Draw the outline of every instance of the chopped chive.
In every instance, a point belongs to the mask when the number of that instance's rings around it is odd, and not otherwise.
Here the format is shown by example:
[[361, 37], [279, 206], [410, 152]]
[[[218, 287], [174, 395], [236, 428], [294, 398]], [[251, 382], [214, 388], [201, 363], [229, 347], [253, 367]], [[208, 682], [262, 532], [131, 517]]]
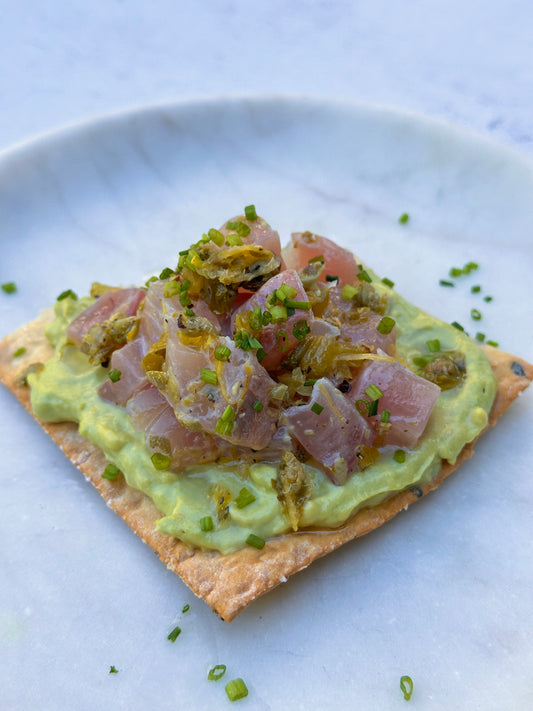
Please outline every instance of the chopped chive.
[[245, 508], [256, 500], [256, 497], [245, 487], [240, 490], [239, 494], [235, 500], [235, 505], [240, 509]]
[[167, 637], [168, 641], [175, 642], [178, 636], [179, 636], [181, 632], [181, 628], [177, 625], [169, 634]]
[[218, 230], [214, 228], [212, 228], [208, 231], [208, 235], [212, 242], [218, 246], [222, 246], [224, 242], [224, 235]]
[[282, 305], [275, 305], [271, 308], [270, 312], [272, 316], [272, 323], [278, 323], [287, 320], [288, 315], [286, 307]]
[[169, 469], [170, 465], [170, 457], [161, 453], [154, 453], [151, 457], [152, 464], [156, 470], [163, 471]]
[[283, 329], [280, 329], [276, 334], [276, 341], [279, 349], [282, 353], [287, 350], [289, 345], [287, 332]]
[[365, 388], [365, 393], [373, 400], [377, 400], [381, 397], [383, 396], [383, 392], [381, 390], [376, 384], [372, 383], [372, 384]]
[[492, 340], [487, 340], [486, 343], [491, 346], [497, 348], [499, 345], [499, 343]]
[[240, 677], [231, 681], [226, 684], [225, 689], [227, 695], [230, 701], [235, 701], [245, 697], [248, 695], [248, 690], [245, 683]]
[[190, 605], [189, 604], [185, 604], [182, 609], [182, 614], [183, 614], [187, 613], [190, 609]]
[[338, 281], [339, 277], [337, 275], [333, 275], [327, 274], [325, 278], [327, 282], [329, 282]]
[[376, 327], [377, 331], [383, 335], [390, 334], [395, 326], [395, 321], [392, 317], [384, 316], [380, 321]]
[[256, 352], [256, 356], [259, 362], [260, 362], [266, 357], [267, 353], [261, 346]]
[[463, 271], [466, 274], [470, 273], [471, 271], [476, 270], [479, 268], [479, 264], [475, 262], [471, 261], [464, 266]]
[[263, 403], [258, 400], [256, 400], [253, 405], [253, 409], [258, 413], [262, 411], [264, 406]]
[[250, 204], [252, 205], [245, 206], [244, 211], [245, 216], [247, 220], [251, 221], [255, 221], [256, 220], [258, 216], [257, 215], [256, 208], [254, 204]]
[[313, 386], [316, 382], [317, 379], [315, 379], [311, 378], [304, 381], [304, 386]]
[[477, 332], [475, 335], [476, 340], [483, 342], [485, 339], [485, 334], [481, 332]]
[[355, 406], [358, 412], [362, 415], [368, 414], [370, 403], [368, 400], [364, 399], [359, 399], [355, 402]]
[[226, 422], [230, 422], [234, 420], [235, 414], [233, 408], [229, 405], [227, 405], [221, 418], [222, 420]]
[[455, 285], [454, 283], [446, 280], [441, 279], [438, 283], [442, 286], [449, 287], [454, 287]]
[[105, 468], [102, 474], [102, 478], [104, 478], [110, 481], [115, 481], [117, 478], [120, 471], [118, 467], [113, 464], [109, 463]]
[[213, 520], [211, 516], [205, 516], [200, 519], [200, 528], [202, 532], [207, 532], [213, 530]]
[[370, 276], [366, 270], [364, 269], [362, 265], [359, 265], [359, 269], [358, 278], [368, 283], [369, 283], [373, 282]]
[[11, 294], [16, 292], [17, 288], [15, 282], [6, 282], [8, 283], [4, 283], [1, 285], [1, 289], [7, 294]]
[[253, 309], [250, 315], [249, 320], [249, 325], [252, 330], [260, 330], [262, 326], [262, 315], [261, 308], [258, 306]]
[[120, 370], [113, 368], [108, 374], [108, 378], [114, 383], [118, 382], [120, 379], [122, 374]]
[[14, 351], [13, 356], [13, 357], [17, 358], [25, 354], [27, 349], [24, 347], [20, 347]]
[[282, 283], [279, 288], [275, 291], [277, 298], [283, 303], [285, 303], [285, 299], [292, 299], [298, 294], [297, 289], [285, 283]]
[[61, 301], [65, 299], [66, 298], [70, 298], [73, 300], [77, 300], [78, 298], [77, 294], [73, 291], [71, 289], [67, 289], [59, 294], [57, 298], [57, 301]]
[[399, 449], [394, 452], [394, 453], [393, 457], [396, 462], [401, 463], [405, 462], [406, 456], [406, 454], [404, 450]]
[[184, 310], [184, 314], [189, 317], [194, 317], [195, 315], [195, 313], [193, 309], [189, 308], [185, 308]]
[[249, 344], [252, 349], [260, 349], [262, 346], [259, 340], [254, 337], [250, 337], [248, 340]]
[[491, 296], [485, 296], [484, 299], [484, 301], [488, 303], [492, 301], [493, 299], [493, 297]]
[[148, 287], [149, 287], [150, 284], [158, 280], [158, 279], [156, 276], [152, 276], [145, 282], [145, 286]]
[[464, 327], [459, 323], [455, 321], [450, 324], [459, 330], [462, 331], [464, 331]]
[[400, 687], [404, 696], [404, 699], [408, 701], [411, 697], [413, 692], [413, 683], [412, 678], [406, 675], [401, 677], [400, 682]]
[[237, 234], [232, 233], [226, 236], [226, 244], [230, 246], [239, 246], [243, 244], [241, 237]]
[[296, 301], [288, 298], [285, 302], [285, 307], [301, 310], [310, 310], [310, 301]]
[[386, 277], [382, 279], [382, 283], [389, 287], [389, 288], [393, 288], [395, 284], [393, 281]]
[[481, 312], [477, 309], [473, 308], [472, 310], [471, 308], [471, 317], [472, 319], [477, 321], [481, 320], [482, 316]]
[[413, 358], [413, 363], [415, 366], [423, 368], [435, 358], [431, 355], [427, 355], [423, 356], [417, 356]]
[[[248, 225], [238, 219], [237, 221], [230, 221], [226, 223], [226, 229], [236, 232], [238, 236], [243, 237], [247, 237], [250, 233], [251, 229]], [[228, 236], [233, 236], [232, 234]], [[242, 241], [239, 243], [242, 244]], [[226, 240], [227, 243], [227, 237]]]
[[216, 371], [205, 368], [200, 368], [200, 379], [205, 382], [214, 385], [218, 384]]
[[358, 290], [356, 287], [349, 285], [344, 285], [341, 291], [341, 297], [347, 300], [351, 300], [358, 294]]
[[231, 354], [231, 349], [226, 346], [218, 346], [214, 352], [214, 356], [216, 360], [223, 361], [228, 361]]
[[441, 347], [440, 340], [436, 338], [437, 339], [432, 339], [427, 341], [426, 344], [427, 345], [429, 350], [433, 353], [437, 353], [441, 351]]
[[112, 674], [116, 674], [118, 673], [118, 669], [113, 665], [111, 665], [109, 669], [109, 673]]
[[303, 340], [307, 335], [310, 331], [310, 328], [306, 320], [303, 319], [298, 321], [294, 324], [292, 333], [297, 340]]
[[320, 415], [324, 408], [324, 407], [317, 402], [315, 402], [311, 407], [311, 411], [316, 414], [319, 415]]
[[262, 313], [262, 325], [268, 325], [273, 322], [272, 321], [272, 315], [270, 311], [267, 310]]
[[175, 274], [174, 270], [169, 267], [165, 267], [161, 272], [159, 276], [159, 280], [164, 280], [169, 278]]
[[377, 415], [378, 409], [378, 405], [379, 401], [378, 399], [374, 399], [369, 403], [367, 415], [368, 417], [372, 417], [376, 415]]
[[463, 273], [463, 269], [455, 267], [451, 267], [448, 275], [455, 278], [461, 276]]
[[479, 285], [475, 285], [471, 287], [471, 292], [474, 293], [479, 293], [481, 290], [481, 286]]
[[409, 221], [410, 217], [408, 213], [404, 213], [398, 218], [398, 222], [401, 224], [405, 224]]
[[247, 537], [246, 542], [247, 544], [260, 550], [264, 547], [265, 543], [264, 539], [260, 538], [260, 537], [252, 533]]
[[180, 294], [181, 290], [181, 286], [179, 282], [174, 280], [170, 280], [172, 281], [167, 282], [164, 287], [163, 294], [165, 298], [170, 298], [178, 294]]
[[226, 671], [226, 665], [220, 664], [210, 669], [208, 673], [208, 680], [212, 681], [216, 681], [223, 677]]
[[390, 411], [389, 411], [385, 409], [385, 410], [382, 411], [381, 418], [381, 422], [385, 423], [389, 423], [390, 421]]

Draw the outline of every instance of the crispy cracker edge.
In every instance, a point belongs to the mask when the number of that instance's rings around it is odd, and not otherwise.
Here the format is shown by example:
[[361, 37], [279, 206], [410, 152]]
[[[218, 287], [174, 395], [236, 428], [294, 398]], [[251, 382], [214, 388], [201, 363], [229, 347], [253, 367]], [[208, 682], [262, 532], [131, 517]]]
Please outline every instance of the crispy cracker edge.
[[[430, 491], [437, 488], [459, 465], [473, 454], [475, 441], [466, 446], [453, 466], [445, 462], [437, 478], [428, 484], [400, 492], [379, 505], [359, 511], [344, 527], [332, 531], [292, 533], [269, 540], [261, 551], [250, 547], [227, 555], [196, 549], [178, 540], [155, 531], [155, 522], [161, 515], [147, 496], [127, 485], [122, 477], [111, 483], [101, 476], [107, 460], [100, 450], [79, 435], [76, 423], [47, 423], [37, 420], [65, 454], [97, 488], [110, 507], [118, 513], [139, 537], [155, 551], [168, 568], [172, 570], [225, 621], [231, 621], [252, 602], [316, 560], [344, 544], [377, 528]], [[21, 383], [21, 377], [29, 365], [35, 362], [45, 362], [53, 353], [44, 335], [44, 328], [52, 319], [52, 310], [47, 310], [38, 318], [5, 337], [0, 344], [0, 379], [32, 415], [29, 388]], [[488, 346], [483, 346], [498, 381], [498, 390], [490, 415], [489, 427], [493, 426], [510, 404], [529, 384], [533, 377], [533, 366], [522, 359]], [[12, 353], [24, 346], [27, 351], [16, 359]]]

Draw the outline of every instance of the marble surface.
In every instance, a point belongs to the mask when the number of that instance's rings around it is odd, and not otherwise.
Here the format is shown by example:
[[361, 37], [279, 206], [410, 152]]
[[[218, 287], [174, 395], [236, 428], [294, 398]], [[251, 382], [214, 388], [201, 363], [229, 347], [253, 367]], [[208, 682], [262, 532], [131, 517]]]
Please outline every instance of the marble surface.
[[[336, 237], [395, 280], [400, 290], [445, 318], [467, 322], [472, 302], [467, 285], [442, 299], [442, 265], [483, 259], [480, 279], [498, 297], [484, 313], [484, 329], [507, 349], [533, 359], [533, 341], [522, 323], [532, 318], [527, 282], [532, 269], [532, 60], [528, 30], [533, 13], [526, 2], [452, 2], [443, 3], [301, 2], [287, 9], [283, 3], [169, 2], [22, 3], [4, 8], [0, 32], [4, 71], [0, 75], [0, 213], [2, 217], [0, 282], [15, 278], [20, 288], [17, 297], [0, 303], [0, 335], [33, 316], [42, 303], [53, 300], [68, 271], [70, 285], [82, 292], [93, 279], [135, 281], [171, 258], [185, 242], [253, 199], [283, 234], [304, 226]], [[525, 395], [455, 480], [380, 531], [318, 563], [226, 625], [218, 621], [128, 530], [2, 389], [0, 431], [2, 495], [0, 609], [0, 708], [66, 708], [73, 697], [79, 709], [221, 708], [227, 705], [222, 687], [204, 680], [209, 666], [227, 663], [229, 677], [244, 676], [251, 692], [241, 708], [404, 708], [398, 677], [411, 673], [416, 686], [410, 709], [529, 709], [533, 704], [530, 670], [533, 659], [530, 446], [531, 394]], [[191, 96], [279, 94], [327, 96], [340, 104], [284, 99], [244, 100], [173, 104]], [[404, 113], [406, 109], [468, 128], [466, 133]], [[360, 100], [399, 107], [400, 113], [350, 104]], [[414, 216], [406, 234], [395, 221], [406, 208]], [[184, 629], [174, 646], [165, 637], [176, 623]], [[65, 125], [73, 127], [34, 141], [26, 140]], [[108, 675], [112, 663], [120, 674]]]

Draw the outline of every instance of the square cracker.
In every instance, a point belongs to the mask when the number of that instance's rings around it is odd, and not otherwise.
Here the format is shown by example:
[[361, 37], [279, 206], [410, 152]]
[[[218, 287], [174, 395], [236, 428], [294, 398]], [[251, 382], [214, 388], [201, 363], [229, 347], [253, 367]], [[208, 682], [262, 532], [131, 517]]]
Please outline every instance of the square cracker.
[[[444, 462], [438, 477], [430, 483], [420, 487], [416, 486], [397, 493], [379, 505], [361, 510], [340, 529], [321, 532], [301, 532], [288, 534], [268, 540], [262, 550], [248, 547], [227, 555], [195, 548], [155, 530], [155, 522], [161, 515], [147, 496], [127, 485], [122, 477], [112, 483], [101, 476], [107, 462], [102, 452], [78, 434], [77, 424], [71, 422], [49, 423], [39, 421], [42, 427], [60, 447], [66, 455], [97, 488], [109, 506], [121, 516], [139, 537], [153, 549], [167, 566], [172, 570], [225, 621], [231, 621], [250, 603], [314, 561], [353, 539], [361, 536], [380, 526], [416, 500], [441, 484], [444, 479], [473, 454], [473, 443], [467, 444], [453, 466]], [[54, 318], [50, 309], [40, 317], [5, 338], [0, 345], [0, 379], [31, 414], [30, 390], [22, 381], [22, 376], [31, 363], [46, 361], [53, 353], [44, 333], [44, 327]], [[490, 414], [489, 426], [493, 425], [510, 404], [533, 380], [533, 366], [521, 359], [489, 346], [483, 346], [498, 381], [497, 395]], [[23, 346], [26, 350], [22, 356], [14, 358], [13, 353]]]

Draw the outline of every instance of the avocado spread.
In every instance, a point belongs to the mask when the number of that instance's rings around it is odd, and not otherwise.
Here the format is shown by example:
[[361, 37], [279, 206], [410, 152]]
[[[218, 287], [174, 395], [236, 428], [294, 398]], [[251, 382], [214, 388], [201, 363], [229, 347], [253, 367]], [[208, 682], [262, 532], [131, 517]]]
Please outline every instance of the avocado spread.
[[[143, 433], [135, 430], [125, 408], [105, 401], [98, 394], [98, 387], [108, 378], [109, 368], [105, 365], [94, 365], [79, 348], [68, 343], [65, 332], [68, 324], [93, 301], [88, 298], [77, 300], [67, 297], [55, 304], [55, 320], [47, 329], [47, 336], [56, 352], [42, 370], [28, 376], [34, 413], [42, 420], [56, 422], [67, 420], [78, 422], [81, 435], [100, 448], [110, 462], [120, 469], [128, 484], [149, 496], [162, 515], [156, 524], [159, 531], [199, 547], [227, 553], [243, 547], [250, 534], [266, 539], [292, 531], [289, 515], [280, 502], [275, 485], [279, 462], [260, 462], [245, 466], [238, 462], [216, 463], [187, 467], [180, 471], [161, 470], [154, 467]], [[485, 428], [496, 390], [496, 382], [485, 355], [472, 339], [452, 326], [439, 321], [407, 302], [387, 286], [374, 281], [376, 292], [387, 297], [387, 314], [394, 319], [397, 327], [396, 358], [411, 367], [414, 360], [427, 352], [427, 343], [438, 341], [443, 351], [460, 352], [464, 358], [465, 375], [459, 385], [441, 391], [423, 435], [415, 449], [405, 451], [405, 457], [395, 457], [394, 449], [385, 449], [375, 463], [355, 473], [341, 486], [335, 484], [317, 467], [303, 464], [308, 484], [308, 493], [301, 512], [299, 528], [332, 528], [342, 526], [358, 509], [378, 503], [398, 491], [430, 480], [436, 476], [443, 460], [453, 463], [466, 443], [471, 441]], [[252, 502], [239, 508], [237, 498], [244, 487], [252, 496]], [[222, 517], [218, 507], [220, 493], [229, 491], [228, 504]], [[216, 523], [209, 531], [199, 523], [209, 517]]]

